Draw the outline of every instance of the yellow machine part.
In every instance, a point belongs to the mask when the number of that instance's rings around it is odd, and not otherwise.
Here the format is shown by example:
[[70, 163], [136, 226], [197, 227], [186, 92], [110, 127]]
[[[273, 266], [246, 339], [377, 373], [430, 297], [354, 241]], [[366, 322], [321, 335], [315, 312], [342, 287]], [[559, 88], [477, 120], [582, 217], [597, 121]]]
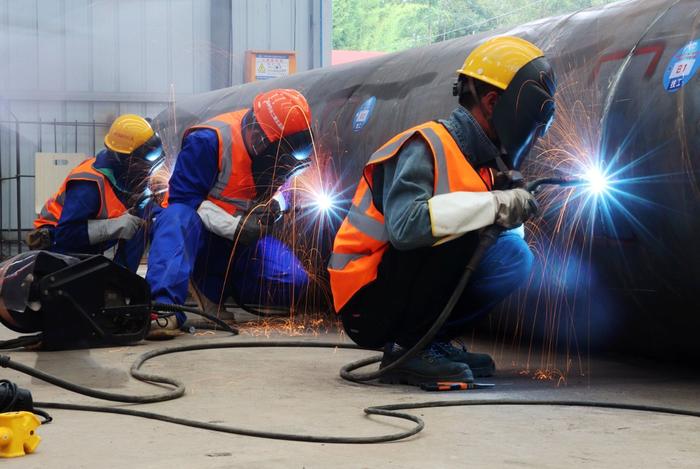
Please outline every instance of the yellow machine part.
[[23, 456], [26, 454], [34, 452], [42, 439], [36, 433], [36, 429], [42, 424], [37, 416], [30, 412], [25, 411], [17, 412], [0, 413], [0, 457], [10, 458]]

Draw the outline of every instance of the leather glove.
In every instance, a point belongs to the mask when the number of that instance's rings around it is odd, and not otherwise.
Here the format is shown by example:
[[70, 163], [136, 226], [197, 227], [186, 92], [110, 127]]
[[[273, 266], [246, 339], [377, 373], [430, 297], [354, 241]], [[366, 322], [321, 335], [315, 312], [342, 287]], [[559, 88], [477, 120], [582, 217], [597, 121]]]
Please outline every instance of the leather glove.
[[279, 203], [273, 199], [268, 204], [256, 206], [242, 217], [240, 226], [237, 234], [239, 243], [243, 245], [250, 245], [266, 235], [275, 222], [280, 219], [281, 212]]
[[233, 216], [224, 209], [209, 201], [203, 201], [198, 208], [197, 212], [206, 228], [213, 233], [224, 238], [246, 245], [252, 244], [265, 235], [270, 227], [278, 220], [281, 213], [279, 204], [275, 199], [264, 205], [258, 205], [253, 209], [245, 214]]
[[511, 229], [521, 225], [531, 217], [537, 213], [539, 209], [537, 202], [531, 193], [522, 188], [512, 189], [513, 190], [495, 191], [491, 192], [495, 198], [497, 203], [495, 222], [498, 225], [507, 229]]
[[144, 222], [142, 218], [126, 213], [118, 217], [101, 220], [88, 220], [87, 225], [89, 242], [92, 246], [109, 240], [127, 240], [132, 238], [136, 232], [140, 229]]

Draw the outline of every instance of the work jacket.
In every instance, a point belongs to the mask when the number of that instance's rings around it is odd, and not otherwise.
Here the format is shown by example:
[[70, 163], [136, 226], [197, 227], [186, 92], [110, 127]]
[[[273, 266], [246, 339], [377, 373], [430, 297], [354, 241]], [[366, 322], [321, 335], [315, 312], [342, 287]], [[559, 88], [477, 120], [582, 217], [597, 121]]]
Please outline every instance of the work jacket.
[[95, 219], [104, 219], [115, 218], [120, 216], [127, 212], [127, 207], [120, 201], [107, 177], [93, 166], [96, 160], [94, 157], [84, 161], [71, 171], [58, 190], [44, 205], [38, 217], [34, 222], [34, 227], [39, 228], [43, 226], [49, 226], [56, 227], [60, 220], [65, 201], [67, 184], [71, 181], [90, 181], [95, 183], [99, 191], [100, 203], [100, 207]]
[[256, 195], [256, 190], [252, 170], [252, 162], [244, 144], [242, 134], [242, 121], [249, 109], [245, 109], [219, 115], [204, 123], [189, 128], [185, 133], [185, 137], [191, 132], [198, 129], [210, 129], [216, 133], [218, 141], [218, 173], [216, 181], [208, 195], [209, 200], [233, 215], [241, 211], [246, 211], [252, 206], [252, 202]]
[[372, 197], [373, 172], [376, 167], [397, 156], [405, 143], [414, 136], [418, 136], [426, 142], [432, 154], [434, 166], [434, 196], [454, 192], [484, 192], [492, 189], [493, 177], [491, 170], [485, 167], [477, 172], [471, 165], [467, 156], [463, 154], [455, 140], [441, 123], [431, 121], [412, 128], [394, 137], [373, 154], [364, 168], [364, 172], [354, 196], [351, 207], [336, 236], [329, 265], [330, 282], [336, 311], [340, 310], [361, 288], [376, 279], [379, 265], [389, 245], [389, 235], [384, 222], [384, 215], [375, 206]]

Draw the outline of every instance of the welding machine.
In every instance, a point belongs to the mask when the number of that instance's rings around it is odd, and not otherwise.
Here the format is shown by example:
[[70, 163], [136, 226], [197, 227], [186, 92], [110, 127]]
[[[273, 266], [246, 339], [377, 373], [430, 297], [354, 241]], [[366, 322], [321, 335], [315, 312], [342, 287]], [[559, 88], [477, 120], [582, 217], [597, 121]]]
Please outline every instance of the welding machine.
[[150, 289], [144, 279], [100, 255], [88, 256], [63, 255], [45, 251], [30, 251], [16, 256], [0, 263], [0, 322], [15, 332], [40, 334], [4, 342], [1, 346], [26, 346], [31, 339], [40, 344], [42, 349], [53, 350], [84, 348], [107, 345], [123, 345], [140, 341], [146, 336], [150, 325]]

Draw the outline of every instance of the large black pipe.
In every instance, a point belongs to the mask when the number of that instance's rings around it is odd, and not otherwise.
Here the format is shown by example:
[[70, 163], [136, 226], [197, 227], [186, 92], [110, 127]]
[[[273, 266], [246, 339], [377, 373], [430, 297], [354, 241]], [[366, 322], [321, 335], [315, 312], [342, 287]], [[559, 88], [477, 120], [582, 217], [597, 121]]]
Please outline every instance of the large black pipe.
[[[668, 91], [667, 69], [683, 61], [674, 55], [698, 37], [700, 3], [696, 0], [629, 1], [527, 24], [498, 34], [518, 35], [538, 44], [550, 58], [560, 81], [558, 105], [579, 123], [570, 132], [585, 134], [601, 160], [613, 160], [617, 168], [635, 162], [620, 178], [666, 175], [624, 188], [645, 201], [621, 200], [623, 209], [611, 207], [610, 216], [590, 215], [600, 220], [589, 234], [557, 242], [572, 243], [568, 253], [579, 260], [570, 278], [566, 278], [567, 267], [556, 266], [557, 278], [548, 278], [548, 263], [535, 273], [541, 277], [503, 318], [522, 337], [538, 336], [557, 347], [565, 343], [580, 350], [590, 347], [623, 349], [664, 358], [699, 358], [700, 309], [695, 298], [700, 289], [700, 249], [696, 240], [700, 228], [700, 186], [698, 179], [700, 139], [700, 78], [680, 75], [684, 80], [682, 87]], [[450, 90], [458, 67], [477, 43], [494, 34], [488, 33], [443, 42], [359, 62], [302, 73], [290, 77], [218, 90], [183, 100], [155, 119], [171, 155], [176, 153], [184, 128], [220, 113], [249, 106], [255, 94], [276, 87], [296, 88], [306, 95], [312, 107], [314, 129], [322, 158], [332, 158], [338, 170], [339, 185], [351, 194], [371, 152], [402, 129], [447, 115], [456, 104]], [[564, 145], [567, 135], [553, 133], [546, 145]], [[543, 174], [542, 165], [535, 160], [524, 170]], [[366, 120], [361, 116], [373, 100], [377, 101]]]

